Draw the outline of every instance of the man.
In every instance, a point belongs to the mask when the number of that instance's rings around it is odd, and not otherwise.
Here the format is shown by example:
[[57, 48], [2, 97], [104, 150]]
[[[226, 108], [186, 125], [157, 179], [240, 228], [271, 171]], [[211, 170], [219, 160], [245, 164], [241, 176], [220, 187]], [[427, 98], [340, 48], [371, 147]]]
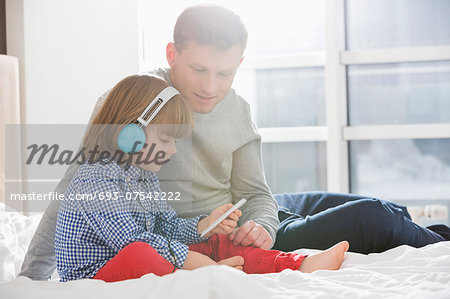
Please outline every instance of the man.
[[[178, 18], [174, 31], [174, 42], [167, 45], [166, 54], [170, 69], [160, 69], [154, 72], [179, 90], [195, 111], [195, 123], [192, 138], [192, 190], [187, 190], [182, 181], [171, 180], [169, 175], [161, 181], [162, 189], [168, 191], [174, 186], [191, 193], [192, 199], [188, 204], [181, 202], [173, 206], [181, 217], [190, 217], [209, 212], [219, 205], [230, 202], [236, 202], [244, 196], [248, 201], [242, 208], [243, 215], [239, 225], [229, 237], [237, 245], [260, 247], [266, 249], [273, 247], [285, 251], [304, 247], [324, 249], [342, 240], [348, 240], [352, 251], [367, 253], [378, 252], [403, 244], [419, 246], [444, 240], [440, 235], [413, 223], [404, 207], [376, 199], [343, 194], [319, 193], [285, 194], [273, 197], [266, 183], [261, 158], [261, 139], [250, 117], [249, 105], [230, 88], [242, 59], [247, 40], [247, 32], [239, 17], [232, 12], [218, 6], [202, 5], [186, 9]], [[47, 209], [31, 243], [20, 274], [35, 279], [48, 279], [55, 269], [54, 238], [56, 219], [59, 203], [55, 201]], [[55, 190], [60, 193], [64, 192], [77, 166], [72, 164]], [[166, 168], [171, 173], [187, 162], [179, 153]], [[95, 115], [104, 99], [106, 93], [98, 101], [93, 113]], [[183, 142], [177, 148], [183, 149]], [[160, 173], [163, 178], [165, 170]]]

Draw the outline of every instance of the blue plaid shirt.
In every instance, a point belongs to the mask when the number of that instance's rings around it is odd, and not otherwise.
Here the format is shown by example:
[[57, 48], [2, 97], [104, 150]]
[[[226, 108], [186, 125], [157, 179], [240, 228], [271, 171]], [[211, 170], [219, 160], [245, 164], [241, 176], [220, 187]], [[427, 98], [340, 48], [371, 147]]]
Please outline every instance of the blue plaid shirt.
[[[141, 241], [150, 244], [159, 254], [172, 263], [178, 268], [182, 268], [188, 252], [188, 245], [206, 240], [200, 237], [196, 228], [201, 216], [188, 220], [177, 217], [176, 213], [165, 201], [153, 199], [161, 192], [158, 178], [155, 174], [130, 165], [128, 169], [124, 169], [114, 162], [108, 161], [108, 164], [98, 162], [94, 164], [84, 164], [80, 166], [72, 180], [65, 194], [65, 200], [61, 203], [58, 214], [55, 238], [55, 249], [58, 272], [62, 281], [94, 277], [98, 270], [102, 267], [122, 249], [132, 242]], [[138, 195], [141, 199], [142, 207], [136, 198]], [[172, 252], [169, 249], [169, 239]], [[142, 206], [150, 212], [145, 211]]]

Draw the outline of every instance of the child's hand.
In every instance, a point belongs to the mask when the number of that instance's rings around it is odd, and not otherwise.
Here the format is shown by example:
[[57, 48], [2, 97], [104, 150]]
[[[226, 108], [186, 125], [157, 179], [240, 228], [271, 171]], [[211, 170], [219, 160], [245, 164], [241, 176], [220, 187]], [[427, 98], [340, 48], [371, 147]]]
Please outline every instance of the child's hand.
[[220, 265], [226, 265], [242, 271], [243, 269], [244, 262], [245, 262], [243, 257], [241, 256], [235, 256], [225, 259], [222, 260], [217, 263]]
[[[232, 213], [217, 226], [204, 237], [209, 237], [214, 234], [230, 234], [237, 225], [237, 222], [242, 214], [241, 210], [237, 210]], [[199, 222], [197, 228], [200, 233], [221, 216], [234, 205], [230, 203], [219, 207], [213, 210], [210, 215]]]

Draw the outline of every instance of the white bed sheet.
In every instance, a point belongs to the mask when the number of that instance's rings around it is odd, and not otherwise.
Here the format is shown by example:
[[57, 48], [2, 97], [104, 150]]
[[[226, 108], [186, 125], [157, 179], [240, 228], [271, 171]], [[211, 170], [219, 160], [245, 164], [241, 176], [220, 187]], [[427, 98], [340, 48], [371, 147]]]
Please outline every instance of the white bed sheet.
[[[407, 246], [401, 246], [382, 253], [365, 255], [353, 253], [348, 253], [340, 270], [336, 271], [320, 271], [310, 274], [306, 274], [296, 271], [286, 270], [281, 273], [260, 275], [251, 275], [223, 266], [212, 266], [190, 271], [180, 270], [173, 274], [162, 277], [149, 274], [137, 279], [114, 283], [107, 283], [95, 280], [84, 280], [62, 283], [54, 281], [41, 282], [22, 277], [14, 278], [18, 271], [26, 249], [39, 220], [39, 216], [27, 217], [1, 212], [0, 257], [1, 264], [0, 281], [0, 298], [78, 298], [226, 298], [379, 298], [450, 298], [450, 241], [434, 244], [418, 249]], [[315, 250], [298, 250], [302, 253], [313, 253]]]

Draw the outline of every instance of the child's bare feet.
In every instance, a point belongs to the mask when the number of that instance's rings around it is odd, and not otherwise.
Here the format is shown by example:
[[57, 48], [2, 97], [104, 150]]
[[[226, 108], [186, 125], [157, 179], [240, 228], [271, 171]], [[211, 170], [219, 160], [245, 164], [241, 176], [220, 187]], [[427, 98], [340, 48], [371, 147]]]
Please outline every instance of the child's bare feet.
[[307, 273], [311, 273], [317, 270], [335, 270], [339, 269], [343, 261], [344, 256], [345, 252], [349, 250], [349, 244], [347, 241], [343, 241], [322, 252], [306, 257], [303, 261], [299, 269], [302, 272]]

